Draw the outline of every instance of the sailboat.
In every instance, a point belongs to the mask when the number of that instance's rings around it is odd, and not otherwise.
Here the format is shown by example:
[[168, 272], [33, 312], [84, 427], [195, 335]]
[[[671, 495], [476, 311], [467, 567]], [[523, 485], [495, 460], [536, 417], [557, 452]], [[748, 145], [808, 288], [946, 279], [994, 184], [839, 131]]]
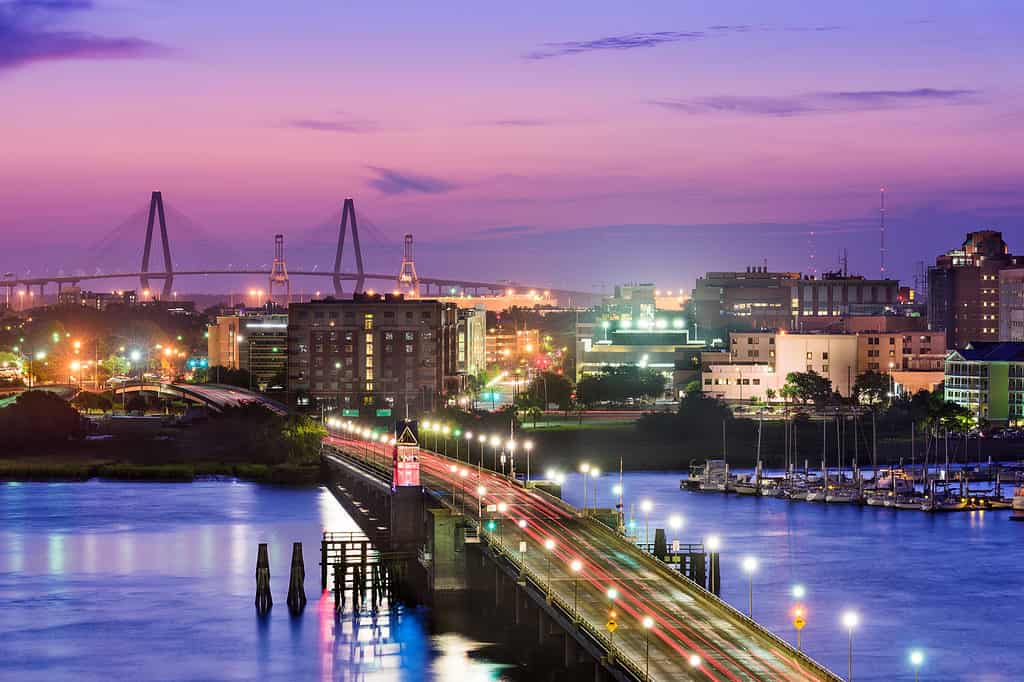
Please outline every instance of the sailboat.
[[756, 495], [759, 493], [761, 474], [761, 449], [763, 417], [763, 408], [759, 413], [757, 444], [755, 472], [749, 475], [737, 477], [733, 487], [734, 492], [740, 495]]

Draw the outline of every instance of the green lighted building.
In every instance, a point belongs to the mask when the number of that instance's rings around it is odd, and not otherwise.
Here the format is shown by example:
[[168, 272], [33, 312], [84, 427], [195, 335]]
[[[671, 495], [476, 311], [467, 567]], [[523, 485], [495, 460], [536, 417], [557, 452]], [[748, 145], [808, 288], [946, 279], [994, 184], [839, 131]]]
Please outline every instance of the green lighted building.
[[995, 424], [1016, 424], [1024, 422], [1024, 342], [972, 342], [962, 349], [954, 350], [948, 354], [945, 361], [944, 382], [945, 399], [967, 408], [979, 419]]

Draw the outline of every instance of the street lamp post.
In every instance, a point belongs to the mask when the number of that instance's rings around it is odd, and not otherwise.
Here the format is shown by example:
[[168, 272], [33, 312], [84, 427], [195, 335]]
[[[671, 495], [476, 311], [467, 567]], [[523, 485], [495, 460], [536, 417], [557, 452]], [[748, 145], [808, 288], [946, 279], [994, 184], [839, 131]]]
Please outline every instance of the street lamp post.
[[461, 500], [460, 507], [460, 514], [465, 515], [465, 505], [466, 497], [465, 482], [468, 475], [468, 470], [464, 468], [459, 470], [460, 486], [460, 496]]
[[853, 678], [853, 633], [859, 622], [859, 614], [854, 611], [845, 611], [842, 616], [842, 624], [847, 628], [849, 635], [848, 662], [848, 682], [852, 682]]
[[599, 487], [596, 480], [600, 475], [600, 469], [596, 467], [591, 467], [590, 472], [590, 476], [595, 479], [592, 492], [592, 502], [593, 508], [596, 512], [598, 508], [598, 495]]
[[574, 624], [579, 622], [578, 609], [578, 580], [579, 574], [582, 569], [582, 562], [577, 559], [571, 562], [570, 567], [573, 573], [573, 620]]
[[498, 470], [498, 448], [501, 442], [499, 437], [493, 434], [490, 439], [490, 445], [492, 446], [494, 462], [493, 463], [493, 468], [496, 473]]
[[524, 447], [526, 454], [526, 482], [529, 483], [531, 477], [530, 474], [530, 460], [531, 452], [533, 448], [533, 443], [530, 439], [524, 442]]
[[910, 652], [909, 659], [912, 666], [914, 668], [915, 682], [919, 682], [919, 676], [920, 668], [924, 661], [924, 654], [921, 650], [915, 649]]
[[480, 434], [478, 437], [478, 441], [480, 445], [480, 455], [478, 465], [478, 471], [482, 469], [483, 461], [485, 446], [487, 439], [486, 435]]
[[645, 518], [645, 545], [650, 544], [649, 525], [650, 512], [652, 511], [653, 505], [649, 499], [641, 500], [641, 510], [644, 514]]
[[509, 454], [509, 477], [514, 480], [515, 478], [515, 466], [514, 455], [517, 444], [514, 440], [511, 439], [506, 442], [506, 448]]
[[[618, 595], [618, 591], [613, 587], [607, 590], [606, 595], [610, 602], [609, 617], [609, 621], [612, 622], [615, 615], [614, 605]], [[614, 627], [609, 627], [609, 660], [614, 661]]]
[[547, 573], [546, 600], [549, 604], [552, 600], [551, 595], [551, 555], [556, 545], [555, 540], [550, 538], [545, 540], [544, 546], [547, 551], [546, 557], [547, 561], [546, 571]]
[[708, 553], [709, 587], [709, 591], [717, 595], [719, 587], [717, 579], [717, 571], [718, 553], [720, 549], [721, 543], [719, 536], [715, 535], [710, 535], [705, 540], [705, 546]]
[[753, 577], [758, 567], [758, 561], [755, 557], [750, 556], [743, 558], [742, 567], [744, 572], [748, 574], [749, 582], [748, 616], [752, 619], [753, 591]]
[[590, 467], [589, 463], [585, 462], [580, 464], [579, 469], [582, 475], [583, 481], [583, 511], [586, 515], [587, 505], [587, 480]]
[[478, 501], [478, 520], [482, 525], [482, 502], [483, 498], [487, 491], [486, 487], [482, 485], [478, 485], [477, 489]]
[[499, 514], [498, 521], [498, 526], [499, 544], [503, 544], [503, 523], [502, 516], [507, 512], [508, 506], [505, 502], [500, 502], [497, 506], [497, 510]]
[[649, 633], [654, 624], [653, 618], [649, 616], [645, 616], [642, 621], [642, 624], [644, 628], [645, 638], [645, 680], [650, 681], [649, 668]]

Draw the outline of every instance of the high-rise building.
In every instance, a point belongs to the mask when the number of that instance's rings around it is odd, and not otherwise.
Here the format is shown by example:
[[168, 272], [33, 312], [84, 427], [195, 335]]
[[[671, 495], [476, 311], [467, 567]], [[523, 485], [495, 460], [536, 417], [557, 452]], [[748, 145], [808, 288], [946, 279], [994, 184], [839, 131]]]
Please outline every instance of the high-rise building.
[[297, 406], [340, 413], [344, 416], [380, 417], [403, 416], [407, 407], [411, 415], [438, 408], [443, 402], [443, 396], [459, 389], [457, 366], [457, 309], [455, 305], [427, 299], [406, 300], [403, 295], [356, 294], [349, 300], [328, 298], [290, 306], [288, 328], [288, 361], [289, 399]]
[[1024, 342], [1024, 268], [1011, 268], [1000, 269], [999, 276], [999, 341]]
[[971, 341], [997, 341], [1000, 333], [1000, 270], [1018, 264], [1019, 258], [1011, 255], [999, 231], [983, 230], [969, 233], [961, 246], [937, 257], [935, 265], [928, 269], [928, 319], [932, 329], [945, 331], [950, 348], [961, 348]]

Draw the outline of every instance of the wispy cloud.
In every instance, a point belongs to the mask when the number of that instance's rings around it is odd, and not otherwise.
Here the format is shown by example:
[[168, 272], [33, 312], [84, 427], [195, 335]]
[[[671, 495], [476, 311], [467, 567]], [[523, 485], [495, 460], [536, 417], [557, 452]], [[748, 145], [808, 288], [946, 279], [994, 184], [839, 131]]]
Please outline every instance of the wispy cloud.
[[539, 48], [522, 55], [525, 60], [541, 60], [596, 51], [616, 51], [655, 47], [668, 44], [743, 33], [775, 31], [794, 31], [817, 32], [842, 30], [844, 27], [831, 25], [778, 27], [763, 25], [757, 26], [742, 24], [724, 24], [710, 26], [703, 30], [677, 31], [640, 32], [608, 36], [590, 40], [543, 43]]
[[396, 169], [368, 166], [377, 176], [369, 181], [370, 186], [385, 194], [394, 195], [410, 193], [433, 194], [440, 194], [454, 190], [458, 186], [443, 179], [396, 170]]
[[510, 119], [501, 119], [484, 122], [483, 125], [487, 125], [501, 127], [538, 127], [550, 125], [550, 121], [542, 119], [522, 118], [512, 118]]
[[539, 60], [594, 51], [617, 50], [627, 50], [639, 48], [651, 48], [667, 43], [671, 43], [687, 40], [695, 40], [705, 37], [706, 33], [702, 31], [665, 31], [649, 33], [635, 33], [604, 37], [592, 40], [546, 43], [539, 49], [525, 54], [523, 58], [531, 60]]
[[378, 125], [372, 121], [361, 119], [326, 119], [300, 118], [285, 121], [283, 126], [298, 129], [324, 132], [345, 133], [364, 133], [378, 130]]
[[60, 27], [62, 20], [72, 13], [90, 11], [93, 7], [91, 0], [15, 0], [8, 2], [0, 2], [0, 71], [13, 69], [37, 62], [82, 59], [129, 59], [165, 56], [174, 52], [165, 46], [137, 37], [109, 37], [81, 31], [67, 30]]
[[729, 114], [785, 117], [802, 115], [857, 111], [876, 111], [923, 106], [931, 103], [944, 104], [965, 104], [975, 102], [980, 91], [965, 89], [950, 89], [918, 88], [903, 90], [876, 90], [823, 92], [778, 96], [755, 96], [729, 95], [673, 100], [654, 100], [653, 105], [692, 114]]

